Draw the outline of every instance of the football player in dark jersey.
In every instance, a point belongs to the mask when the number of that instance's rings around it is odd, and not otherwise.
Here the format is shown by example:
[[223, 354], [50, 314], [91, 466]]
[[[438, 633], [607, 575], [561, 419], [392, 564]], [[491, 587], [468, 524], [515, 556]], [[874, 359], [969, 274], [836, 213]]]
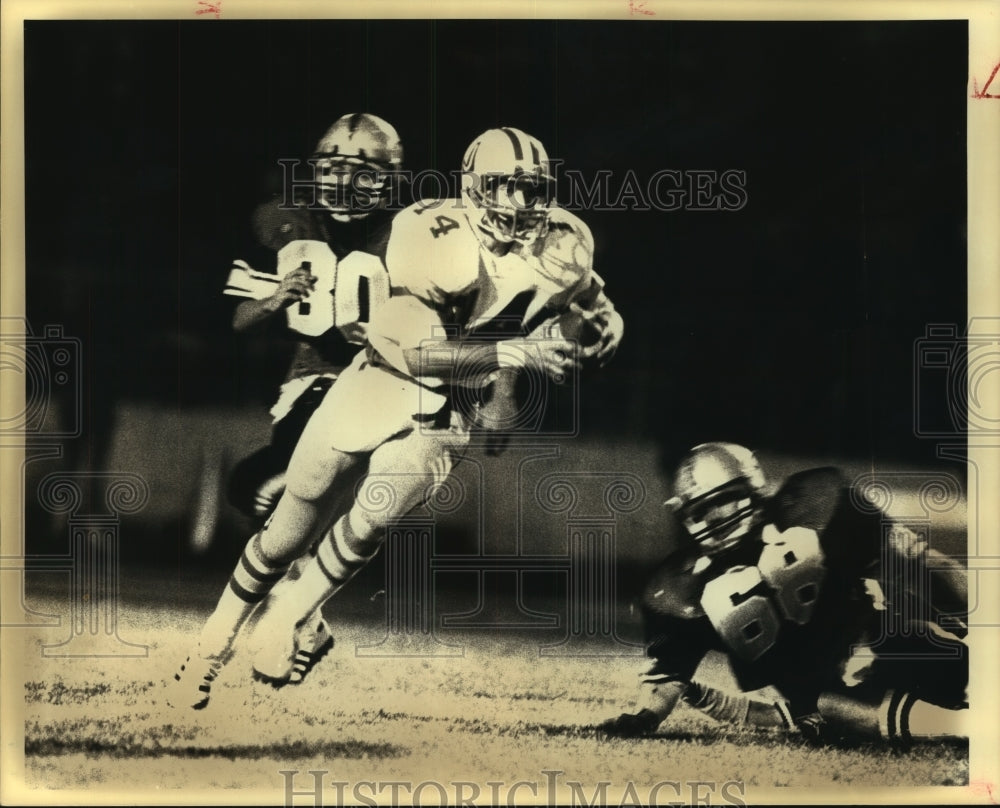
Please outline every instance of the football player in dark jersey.
[[224, 294], [241, 298], [233, 314], [233, 328], [242, 333], [281, 316], [295, 340], [295, 352], [280, 395], [271, 412], [275, 420], [271, 443], [238, 463], [229, 482], [229, 501], [246, 514], [262, 518], [271, 512], [283, 489], [284, 471], [304, 426], [334, 380], [364, 344], [370, 313], [389, 298], [389, 280], [383, 264], [392, 215], [387, 206], [394, 178], [401, 169], [403, 152], [396, 130], [380, 117], [356, 112], [339, 118], [320, 140], [310, 161], [315, 182], [295, 184], [293, 192], [260, 205], [252, 215], [257, 245], [232, 267]]
[[[670, 506], [689, 540], [660, 566], [647, 585], [641, 604], [650, 666], [642, 675], [643, 707], [638, 713], [622, 715], [601, 725], [607, 734], [631, 736], [653, 733], [681, 699], [717, 717], [765, 726], [784, 723], [817, 741], [881, 738], [902, 743], [918, 738], [964, 736], [968, 661], [961, 616], [966, 608], [966, 578], [958, 564], [930, 548], [912, 530], [892, 522], [874, 506], [864, 506], [836, 468], [820, 468], [793, 474], [775, 494], [768, 496], [763, 472], [752, 452], [736, 444], [710, 443], [696, 446], [679, 465]], [[775, 687], [785, 699], [766, 706], [691, 683], [703, 656], [713, 650], [725, 653], [742, 691]]]
[[[296, 184], [293, 192], [259, 205], [252, 217], [257, 246], [232, 266], [224, 293], [242, 299], [234, 309], [233, 328], [242, 333], [281, 317], [295, 341], [295, 353], [271, 415], [275, 418], [270, 443], [239, 462], [231, 474], [228, 489], [230, 502], [247, 515], [262, 519], [270, 514], [285, 488], [285, 471], [303, 430], [338, 375], [353, 359], [365, 342], [370, 315], [389, 298], [389, 281], [384, 262], [392, 215], [387, 204], [404, 156], [399, 135], [391, 124], [370, 113], [354, 113], [340, 117], [322, 137], [309, 161], [313, 182]], [[318, 609], [297, 632], [298, 651], [289, 683], [299, 684], [333, 645], [332, 636]], [[282, 587], [294, 580], [305, 557], [291, 566]]]

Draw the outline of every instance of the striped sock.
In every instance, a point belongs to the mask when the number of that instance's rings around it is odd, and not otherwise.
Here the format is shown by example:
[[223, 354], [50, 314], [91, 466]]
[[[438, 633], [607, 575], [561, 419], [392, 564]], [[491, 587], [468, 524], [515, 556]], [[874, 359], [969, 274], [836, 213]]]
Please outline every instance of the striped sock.
[[266, 597], [274, 586], [284, 575], [290, 565], [287, 561], [277, 562], [267, 558], [262, 549], [260, 534], [256, 534], [248, 543], [228, 583], [229, 587], [236, 596], [248, 604], [257, 604]]
[[320, 543], [316, 553], [316, 560], [333, 587], [332, 594], [345, 584], [358, 571], [366, 565], [377, 552], [381, 542], [378, 538], [362, 538], [353, 527], [350, 512], [338, 520]]
[[915, 700], [911, 694], [890, 690], [885, 695], [879, 707], [878, 713], [879, 733], [882, 738], [891, 742], [908, 742], [912, 740], [909, 729], [909, 716], [912, 705]]
[[223, 659], [228, 656], [238, 633], [258, 603], [263, 600], [274, 586], [282, 577], [289, 566], [287, 562], [273, 562], [263, 554], [260, 544], [260, 534], [256, 534], [248, 543], [215, 608], [202, 630], [199, 642], [199, 655], [205, 658]]
[[[333, 595], [348, 582], [353, 575], [366, 565], [378, 550], [381, 541], [371, 538], [366, 540], [359, 537], [350, 525], [350, 514], [340, 518], [319, 543], [314, 557], [305, 566], [300, 577], [286, 590], [277, 596], [276, 608], [288, 610], [288, 615], [296, 625], [301, 625]], [[357, 548], [372, 548], [369, 553], [360, 552]]]
[[917, 739], [968, 738], [968, 729], [966, 723], [968, 716], [968, 710], [949, 709], [920, 700], [911, 694], [889, 691], [879, 709], [879, 726], [882, 737], [891, 741], [898, 740], [905, 743]]

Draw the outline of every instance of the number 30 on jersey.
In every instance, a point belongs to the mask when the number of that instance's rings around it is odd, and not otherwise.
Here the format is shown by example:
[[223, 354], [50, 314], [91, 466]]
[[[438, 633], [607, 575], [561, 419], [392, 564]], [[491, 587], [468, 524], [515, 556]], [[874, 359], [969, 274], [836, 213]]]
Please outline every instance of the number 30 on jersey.
[[295, 240], [283, 247], [277, 254], [277, 274], [279, 278], [299, 268], [306, 268], [316, 279], [312, 293], [308, 298], [287, 308], [288, 326], [292, 329], [306, 336], [318, 336], [335, 327], [340, 329], [348, 340], [356, 342], [363, 340], [370, 313], [389, 298], [388, 274], [379, 258], [368, 253], [354, 251], [339, 261], [329, 246], [324, 242], [312, 240]]

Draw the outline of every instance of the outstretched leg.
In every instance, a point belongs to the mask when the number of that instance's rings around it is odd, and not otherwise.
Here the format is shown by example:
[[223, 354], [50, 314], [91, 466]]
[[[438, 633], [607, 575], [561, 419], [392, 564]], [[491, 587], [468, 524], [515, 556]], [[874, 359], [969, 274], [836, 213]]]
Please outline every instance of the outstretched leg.
[[171, 706], [201, 709], [207, 705], [212, 683], [231, 656], [235, 639], [252, 612], [282, 578], [292, 562], [314, 542], [333, 515], [338, 493], [335, 483], [342, 474], [346, 477], [362, 458], [304, 441], [293, 455], [291, 468], [297, 468], [295, 490], [286, 491], [268, 522], [247, 544], [213, 612], [202, 629], [197, 647], [174, 676], [167, 698]]
[[[371, 454], [368, 475], [358, 488], [354, 502], [349, 511], [338, 519], [319, 544], [315, 558], [306, 565], [300, 578], [273, 598], [254, 635], [254, 671], [258, 678], [276, 685], [287, 682], [292, 672], [297, 649], [294, 640], [295, 630], [329, 598], [341, 588], [375, 555], [385, 539], [387, 526], [420, 505], [451, 472], [454, 453], [464, 446], [465, 437], [445, 430], [411, 431], [383, 444]], [[289, 491], [296, 484], [290, 474]]]

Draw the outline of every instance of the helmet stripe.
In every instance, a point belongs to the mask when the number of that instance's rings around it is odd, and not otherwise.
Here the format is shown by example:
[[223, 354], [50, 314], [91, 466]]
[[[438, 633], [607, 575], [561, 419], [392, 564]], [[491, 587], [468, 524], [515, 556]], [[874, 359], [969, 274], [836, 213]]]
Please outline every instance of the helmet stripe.
[[353, 135], [358, 129], [365, 117], [364, 113], [356, 113], [351, 116], [348, 124], [349, 134]]
[[500, 129], [508, 136], [512, 143], [514, 150], [514, 158], [521, 161], [524, 157], [524, 153], [519, 139], [515, 133], [510, 129], [505, 127]]
[[533, 140], [528, 140], [531, 147], [532, 160], [533, 164], [538, 165], [540, 164], [540, 154], [538, 148]]
[[464, 162], [463, 168], [467, 171], [471, 171], [475, 163], [475, 159], [481, 143], [481, 139], [478, 139], [473, 145]]

